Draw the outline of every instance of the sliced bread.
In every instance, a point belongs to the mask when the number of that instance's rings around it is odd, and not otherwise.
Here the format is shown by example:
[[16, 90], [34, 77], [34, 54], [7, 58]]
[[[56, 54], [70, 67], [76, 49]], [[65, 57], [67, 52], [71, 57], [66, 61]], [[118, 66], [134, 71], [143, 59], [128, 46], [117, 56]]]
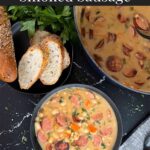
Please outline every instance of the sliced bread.
[[44, 59], [43, 53], [39, 46], [37, 45], [33, 45], [35, 46], [30, 47], [27, 51], [22, 57], [19, 63], [18, 70], [18, 78], [21, 90], [22, 89], [28, 89], [38, 80], [42, 70], [43, 66], [43, 61], [44, 63], [43, 59]]
[[70, 58], [69, 53], [68, 53], [66, 48], [64, 46], [63, 49], [63, 70], [67, 68], [70, 64]]
[[30, 43], [31, 46], [36, 44], [40, 44], [38, 43], [42, 42], [42, 40], [46, 37], [50, 35], [50, 33], [46, 31], [38, 30], [37, 30], [31, 40]]
[[[52, 33], [46, 32], [48, 31], [37, 30], [32, 38], [30, 42], [31, 46], [36, 44], [40, 44], [45, 37], [46, 39], [46, 37], [51, 35], [54, 37], [55, 36], [56, 39], [57, 37], [57, 41], [58, 39], [60, 43], [61, 41], [61, 39], [57, 36], [55, 35], [50, 34]], [[63, 70], [67, 68], [70, 64], [70, 58], [68, 53], [65, 47], [62, 49], [63, 59]], [[43, 55], [45, 56], [45, 59], [47, 59], [47, 54]]]
[[63, 61], [62, 54], [62, 50], [63, 46], [61, 41], [59, 37], [55, 35], [51, 35], [51, 36], [46, 37], [41, 43], [40, 45], [42, 50], [44, 51], [48, 51], [49, 52], [48, 59], [48, 63], [41, 75], [40, 78], [41, 82], [45, 85], [52, 85], [56, 83], [59, 79], [61, 75], [63, 69], [62, 67]]

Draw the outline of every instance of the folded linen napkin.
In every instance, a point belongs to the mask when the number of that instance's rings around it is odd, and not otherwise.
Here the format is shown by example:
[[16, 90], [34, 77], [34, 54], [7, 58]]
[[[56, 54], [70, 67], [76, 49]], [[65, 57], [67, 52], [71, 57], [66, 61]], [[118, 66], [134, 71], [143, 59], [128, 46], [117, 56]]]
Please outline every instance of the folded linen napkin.
[[146, 135], [150, 133], [150, 115], [145, 121], [141, 123], [141, 124], [132, 134], [121, 146], [119, 149], [120, 150], [143, 150], [144, 138], [145, 140]]

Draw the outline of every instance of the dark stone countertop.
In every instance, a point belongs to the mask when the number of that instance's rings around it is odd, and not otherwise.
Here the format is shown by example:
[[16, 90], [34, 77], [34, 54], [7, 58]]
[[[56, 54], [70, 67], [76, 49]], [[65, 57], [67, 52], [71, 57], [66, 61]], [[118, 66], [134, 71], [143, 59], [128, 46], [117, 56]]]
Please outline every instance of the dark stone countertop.
[[[119, 110], [121, 114], [123, 125], [124, 131], [124, 135], [123, 142], [131, 132], [150, 112], [150, 96], [135, 93], [115, 85], [109, 82], [105, 77], [97, 73], [89, 63], [87, 58], [84, 52], [80, 46], [74, 49], [74, 59], [72, 71], [71, 75], [67, 83], [82, 83], [92, 85], [98, 88], [107, 94], [115, 103]], [[30, 125], [30, 121], [34, 108], [36, 105], [44, 95], [35, 95], [19, 93], [19, 92], [13, 89], [6, 84], [0, 87], [0, 150], [32, 150], [32, 147], [30, 139], [30, 133], [29, 129]], [[75, 44], [78, 45], [80, 44]]]

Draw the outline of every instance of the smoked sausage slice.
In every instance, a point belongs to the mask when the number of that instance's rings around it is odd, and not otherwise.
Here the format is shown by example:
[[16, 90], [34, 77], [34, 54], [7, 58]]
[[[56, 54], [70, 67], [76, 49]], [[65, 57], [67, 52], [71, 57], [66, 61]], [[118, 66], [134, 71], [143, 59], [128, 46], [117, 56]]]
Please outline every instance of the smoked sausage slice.
[[108, 70], [113, 72], [117, 72], [121, 70], [123, 66], [123, 62], [121, 58], [117, 56], [110, 56], [107, 58], [106, 65]]

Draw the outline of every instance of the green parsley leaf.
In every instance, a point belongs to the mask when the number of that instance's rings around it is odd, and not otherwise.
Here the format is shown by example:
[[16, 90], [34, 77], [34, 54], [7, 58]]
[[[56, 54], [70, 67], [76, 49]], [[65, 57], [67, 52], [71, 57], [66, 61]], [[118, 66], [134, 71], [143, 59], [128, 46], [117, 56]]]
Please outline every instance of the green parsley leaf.
[[21, 31], [26, 31], [27, 30], [30, 37], [35, 33], [35, 20], [30, 20], [28, 21], [22, 22], [22, 26]]
[[21, 31], [23, 31], [27, 30], [30, 37], [35, 33], [36, 29], [47, 30], [52, 33], [54, 33], [60, 36], [63, 42], [64, 43], [65, 43], [70, 40], [74, 42], [75, 41], [77, 36], [74, 23], [72, 8], [69, 6], [8, 6], [7, 9], [9, 16], [12, 21], [19, 21], [22, 23], [22, 27]]
[[101, 143], [102, 148], [105, 149], [106, 149], [106, 145], [103, 143]]

